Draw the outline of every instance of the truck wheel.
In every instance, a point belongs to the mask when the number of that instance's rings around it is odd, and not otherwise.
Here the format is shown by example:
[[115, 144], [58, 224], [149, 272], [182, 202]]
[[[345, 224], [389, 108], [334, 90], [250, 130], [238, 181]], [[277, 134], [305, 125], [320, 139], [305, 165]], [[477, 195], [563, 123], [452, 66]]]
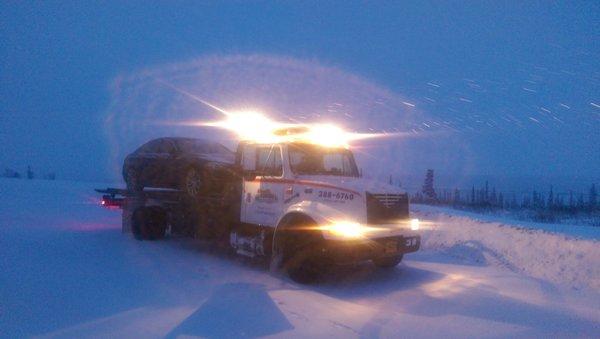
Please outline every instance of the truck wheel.
[[149, 207], [151, 217], [148, 221], [147, 226], [149, 229], [149, 233], [150, 235], [149, 240], [157, 240], [162, 239], [165, 237], [167, 225], [167, 216], [163, 208], [157, 206]]
[[202, 187], [202, 172], [194, 167], [190, 167], [184, 174], [182, 183], [180, 185], [180, 189], [184, 191], [188, 196], [193, 198], [198, 197], [201, 191]]
[[131, 219], [131, 225], [132, 233], [137, 240], [143, 240], [147, 237], [145, 233], [147, 229], [142, 225], [145, 225], [145, 221], [147, 217], [147, 209], [144, 207], [138, 207], [133, 213]]
[[315, 225], [314, 221], [303, 218], [302, 219], [290, 220], [279, 226], [274, 239], [275, 244], [272, 255], [271, 270], [276, 271], [282, 269], [294, 281], [301, 284], [309, 284], [314, 283], [319, 280], [328, 266], [329, 261], [323, 255], [321, 249], [321, 243], [322, 239], [319, 234], [306, 230]]
[[383, 268], [392, 268], [396, 266], [402, 261], [403, 257], [403, 255], [397, 255], [399, 256], [385, 257], [377, 258], [372, 260], [374, 264], [378, 267]]
[[132, 233], [137, 240], [156, 240], [164, 238], [167, 224], [166, 214], [162, 208], [155, 206], [149, 207], [141, 207], [135, 210], [132, 216]]
[[326, 258], [316, 253], [309, 253], [313, 251], [309, 251], [305, 257], [299, 252], [295, 257], [290, 259], [287, 263], [287, 271], [290, 278], [294, 281], [300, 284], [312, 284], [318, 282], [323, 275], [329, 265]]

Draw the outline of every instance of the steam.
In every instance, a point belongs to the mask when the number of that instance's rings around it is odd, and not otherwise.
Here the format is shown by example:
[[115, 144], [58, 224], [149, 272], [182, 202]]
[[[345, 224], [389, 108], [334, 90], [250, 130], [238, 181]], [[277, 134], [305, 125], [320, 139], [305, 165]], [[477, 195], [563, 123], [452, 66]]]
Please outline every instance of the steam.
[[112, 99], [106, 115], [105, 128], [113, 152], [111, 162], [117, 177], [123, 157], [148, 139], [163, 136], [185, 136], [218, 140], [233, 149], [238, 138], [226, 130], [190, 123], [201, 121], [219, 121], [230, 112], [259, 112], [282, 124], [311, 124], [334, 125], [346, 131], [362, 134], [402, 135], [404, 138], [389, 138], [364, 141], [356, 149], [359, 166], [372, 176], [382, 178], [394, 173], [420, 171], [429, 165], [421, 161], [424, 152], [433, 154], [433, 159], [463, 172], [465, 154], [462, 141], [453, 142], [454, 151], [448, 150], [448, 138], [458, 140], [445, 128], [433, 129], [423, 132], [422, 123], [428, 120], [417, 104], [405, 104], [415, 102], [358, 76], [317, 62], [267, 55], [227, 55], [202, 57], [190, 61], [159, 66], [116, 77], [112, 84]]

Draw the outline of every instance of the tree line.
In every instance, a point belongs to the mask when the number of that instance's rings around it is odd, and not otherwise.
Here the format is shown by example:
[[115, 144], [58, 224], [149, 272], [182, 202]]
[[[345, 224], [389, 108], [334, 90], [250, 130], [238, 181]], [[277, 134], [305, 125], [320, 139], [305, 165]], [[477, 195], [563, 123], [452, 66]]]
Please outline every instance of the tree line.
[[27, 168], [22, 174], [18, 171], [11, 168], [5, 168], [4, 172], [2, 173], [1, 177], [19, 179], [23, 178], [28, 179], [33, 179], [40, 178], [46, 180], [55, 180], [57, 175], [53, 172], [47, 173], [39, 177], [37, 177], [31, 166], [27, 166]]
[[551, 185], [546, 192], [535, 190], [529, 193], [521, 194], [509, 191], [500, 191], [489, 185], [487, 181], [480, 187], [473, 186], [468, 189], [435, 189], [434, 184], [434, 171], [430, 169], [426, 173], [421, 190], [411, 195], [411, 202], [435, 205], [447, 206], [459, 209], [478, 211], [528, 211], [532, 213], [526, 213], [532, 220], [546, 222], [555, 222], [568, 216], [583, 215], [589, 215], [594, 218], [593, 223], [600, 225], [600, 205], [598, 199], [598, 191], [596, 185], [592, 183], [586, 193], [570, 191], [557, 193]]

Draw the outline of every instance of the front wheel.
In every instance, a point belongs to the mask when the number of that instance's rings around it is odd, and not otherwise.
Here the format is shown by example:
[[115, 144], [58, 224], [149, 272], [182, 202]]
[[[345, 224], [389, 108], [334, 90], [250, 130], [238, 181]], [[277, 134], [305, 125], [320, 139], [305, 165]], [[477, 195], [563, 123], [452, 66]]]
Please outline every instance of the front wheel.
[[301, 258], [294, 258], [289, 261], [288, 262], [287, 272], [289, 277], [294, 281], [301, 284], [314, 284], [323, 278], [324, 272], [325, 274], [330, 266], [329, 259], [323, 256], [313, 253]]
[[311, 228], [315, 225], [314, 221], [307, 219], [301, 219], [299, 220], [289, 221], [281, 225], [279, 230], [275, 234], [271, 265], [271, 270], [276, 271], [282, 269], [294, 281], [301, 284], [311, 284], [319, 281], [330, 265], [328, 258], [323, 255], [322, 246], [322, 239], [320, 234], [306, 230]]
[[372, 260], [374, 264], [378, 267], [383, 268], [392, 268], [396, 266], [402, 261], [403, 255], [397, 255], [399, 256], [385, 257], [377, 258]]

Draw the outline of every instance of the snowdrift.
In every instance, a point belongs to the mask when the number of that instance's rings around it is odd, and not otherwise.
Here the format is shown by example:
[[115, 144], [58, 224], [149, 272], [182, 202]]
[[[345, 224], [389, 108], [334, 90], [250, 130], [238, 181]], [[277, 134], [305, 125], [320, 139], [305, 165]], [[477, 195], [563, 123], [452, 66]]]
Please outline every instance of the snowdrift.
[[431, 223], [423, 233], [422, 250], [442, 251], [449, 255], [474, 264], [501, 266], [516, 272], [521, 272], [529, 276], [578, 289], [600, 289], [600, 244], [598, 240], [580, 238], [565, 234], [555, 233], [515, 226], [500, 222], [487, 222], [475, 220], [469, 217], [452, 215], [447, 209], [439, 209], [427, 206], [412, 206], [415, 214]]

